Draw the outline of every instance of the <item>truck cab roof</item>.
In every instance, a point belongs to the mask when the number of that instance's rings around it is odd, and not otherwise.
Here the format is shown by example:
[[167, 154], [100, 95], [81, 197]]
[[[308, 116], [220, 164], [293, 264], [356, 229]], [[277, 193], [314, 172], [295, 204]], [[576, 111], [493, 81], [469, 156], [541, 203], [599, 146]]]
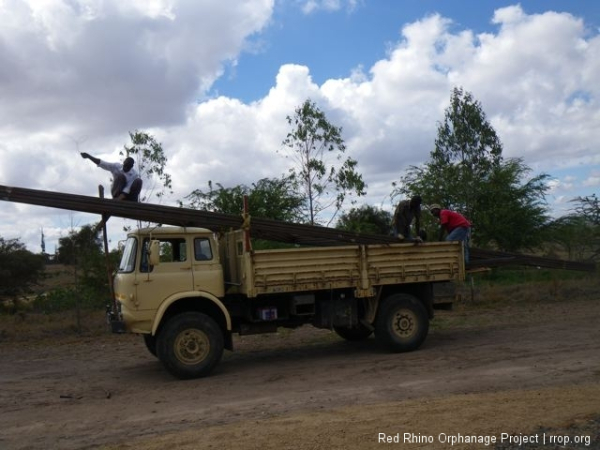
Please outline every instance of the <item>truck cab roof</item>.
[[211, 230], [205, 228], [195, 227], [184, 227], [166, 226], [164, 227], [151, 227], [141, 228], [136, 230], [129, 233], [129, 235], [144, 235], [148, 234], [167, 235], [184, 234], [214, 234]]

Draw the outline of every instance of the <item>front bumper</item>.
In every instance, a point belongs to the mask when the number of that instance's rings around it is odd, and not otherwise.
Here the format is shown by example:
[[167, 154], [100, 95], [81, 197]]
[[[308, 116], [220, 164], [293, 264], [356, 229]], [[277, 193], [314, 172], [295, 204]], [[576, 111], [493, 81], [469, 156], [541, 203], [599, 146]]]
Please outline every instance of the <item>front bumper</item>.
[[114, 311], [112, 307], [109, 305], [107, 306], [106, 317], [107, 323], [112, 333], [120, 334], [127, 333], [127, 329], [121, 313], [120, 311], [120, 307], [118, 311]]

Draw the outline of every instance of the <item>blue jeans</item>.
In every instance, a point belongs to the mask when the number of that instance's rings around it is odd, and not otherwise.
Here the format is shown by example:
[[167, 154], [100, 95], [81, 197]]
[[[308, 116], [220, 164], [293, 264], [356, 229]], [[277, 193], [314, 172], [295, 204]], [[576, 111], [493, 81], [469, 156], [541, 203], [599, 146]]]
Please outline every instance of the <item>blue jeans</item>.
[[465, 263], [469, 263], [469, 249], [470, 231], [470, 227], [458, 227], [453, 230], [446, 236], [445, 241], [463, 241], [464, 255]]

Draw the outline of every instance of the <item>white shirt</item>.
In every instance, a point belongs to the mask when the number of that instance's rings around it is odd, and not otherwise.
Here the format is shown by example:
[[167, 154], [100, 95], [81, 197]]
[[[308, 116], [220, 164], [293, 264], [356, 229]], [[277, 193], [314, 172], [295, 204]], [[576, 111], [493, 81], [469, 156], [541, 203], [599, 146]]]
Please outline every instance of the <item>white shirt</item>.
[[115, 176], [121, 174], [125, 176], [126, 180], [126, 184], [123, 190], [124, 193], [129, 194], [130, 190], [132, 184], [135, 179], [139, 178], [138, 172], [132, 167], [128, 172], [124, 172], [121, 163], [111, 163], [100, 160], [98, 167], [111, 172]]

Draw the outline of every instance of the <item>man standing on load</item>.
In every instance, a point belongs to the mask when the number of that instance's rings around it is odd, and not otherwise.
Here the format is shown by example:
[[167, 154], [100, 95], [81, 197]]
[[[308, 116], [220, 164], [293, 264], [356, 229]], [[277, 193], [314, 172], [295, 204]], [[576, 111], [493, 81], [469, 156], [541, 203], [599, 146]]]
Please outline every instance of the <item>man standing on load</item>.
[[[422, 200], [420, 196], [416, 195], [409, 200], [400, 201], [397, 206], [394, 213], [392, 226], [393, 235], [401, 240], [412, 240], [421, 241], [421, 231], [420, 227], [421, 217], [421, 206]], [[415, 235], [413, 236], [411, 232], [411, 225], [414, 219], [415, 225]]]

